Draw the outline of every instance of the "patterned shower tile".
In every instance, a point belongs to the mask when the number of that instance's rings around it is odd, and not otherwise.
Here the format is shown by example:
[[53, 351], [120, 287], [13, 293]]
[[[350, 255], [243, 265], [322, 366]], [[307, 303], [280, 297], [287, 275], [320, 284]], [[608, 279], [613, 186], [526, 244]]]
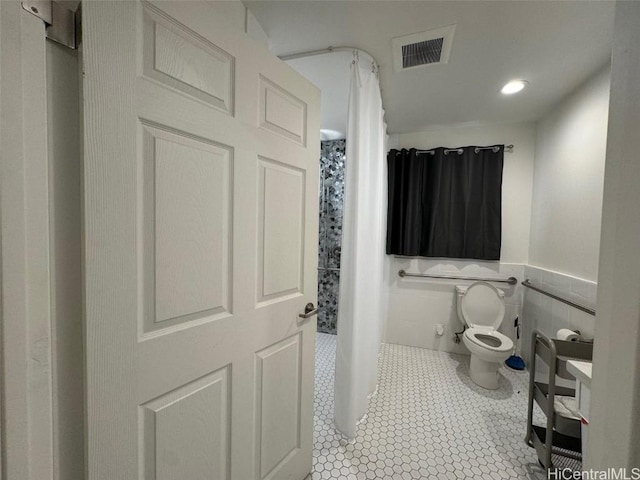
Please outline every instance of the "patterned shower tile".
[[318, 273], [318, 330], [327, 333], [335, 334], [337, 329], [338, 300], [339, 288], [340, 272], [331, 270], [320, 270]]
[[318, 267], [318, 305], [319, 309], [318, 322], [318, 331], [335, 334], [337, 329], [337, 314], [339, 291], [339, 276], [342, 230], [344, 187], [345, 148], [346, 140], [321, 141], [320, 172], [320, 201]]

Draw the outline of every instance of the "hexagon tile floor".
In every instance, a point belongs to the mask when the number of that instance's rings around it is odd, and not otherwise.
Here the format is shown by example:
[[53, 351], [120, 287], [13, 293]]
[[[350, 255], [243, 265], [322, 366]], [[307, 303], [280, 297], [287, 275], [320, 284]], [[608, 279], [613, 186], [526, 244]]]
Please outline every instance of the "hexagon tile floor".
[[335, 335], [317, 333], [314, 450], [312, 480], [335, 479], [357, 480], [468, 479], [537, 479], [546, 477], [538, 467], [536, 453], [523, 440], [526, 426], [527, 374], [503, 369], [499, 390], [487, 391], [475, 385], [468, 376], [468, 356], [452, 354], [405, 346], [384, 344], [380, 355], [378, 392], [371, 400], [366, 419], [360, 423], [355, 443], [346, 443], [333, 427], [333, 391], [335, 356]]

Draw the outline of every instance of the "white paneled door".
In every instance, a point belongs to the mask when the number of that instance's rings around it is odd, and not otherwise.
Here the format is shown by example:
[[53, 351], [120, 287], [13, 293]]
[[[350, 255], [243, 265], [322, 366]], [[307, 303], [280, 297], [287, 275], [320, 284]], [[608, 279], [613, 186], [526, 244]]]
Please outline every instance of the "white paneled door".
[[311, 470], [315, 317], [300, 318], [307, 304], [316, 302], [319, 123], [319, 91], [242, 32], [235, 31], [209, 2], [125, 2], [83, 2], [85, 263], [88, 478], [94, 480], [220, 480], [303, 479]]

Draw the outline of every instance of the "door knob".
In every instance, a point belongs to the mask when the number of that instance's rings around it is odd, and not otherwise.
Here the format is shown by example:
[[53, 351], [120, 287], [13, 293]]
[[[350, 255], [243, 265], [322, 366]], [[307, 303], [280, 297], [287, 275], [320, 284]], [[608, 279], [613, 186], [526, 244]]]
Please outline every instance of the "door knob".
[[305, 319], [317, 314], [319, 310], [315, 307], [313, 303], [307, 303], [306, 307], [305, 305], [304, 313], [300, 313], [298, 317], [303, 318]]

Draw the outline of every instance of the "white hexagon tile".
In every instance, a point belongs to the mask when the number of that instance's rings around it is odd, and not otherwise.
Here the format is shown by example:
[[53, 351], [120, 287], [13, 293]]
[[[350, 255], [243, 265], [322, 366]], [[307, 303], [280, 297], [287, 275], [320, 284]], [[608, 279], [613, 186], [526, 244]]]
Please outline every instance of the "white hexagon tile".
[[356, 441], [348, 444], [333, 427], [333, 394], [336, 336], [318, 332], [316, 352], [314, 451], [312, 480], [339, 479], [353, 480], [472, 479], [536, 479], [545, 477], [538, 465], [536, 452], [523, 441], [526, 427], [528, 374], [501, 369], [500, 388], [490, 392], [475, 385], [468, 376], [468, 356], [397, 345], [383, 344], [379, 362], [379, 390], [371, 400], [366, 418], [359, 424]]

